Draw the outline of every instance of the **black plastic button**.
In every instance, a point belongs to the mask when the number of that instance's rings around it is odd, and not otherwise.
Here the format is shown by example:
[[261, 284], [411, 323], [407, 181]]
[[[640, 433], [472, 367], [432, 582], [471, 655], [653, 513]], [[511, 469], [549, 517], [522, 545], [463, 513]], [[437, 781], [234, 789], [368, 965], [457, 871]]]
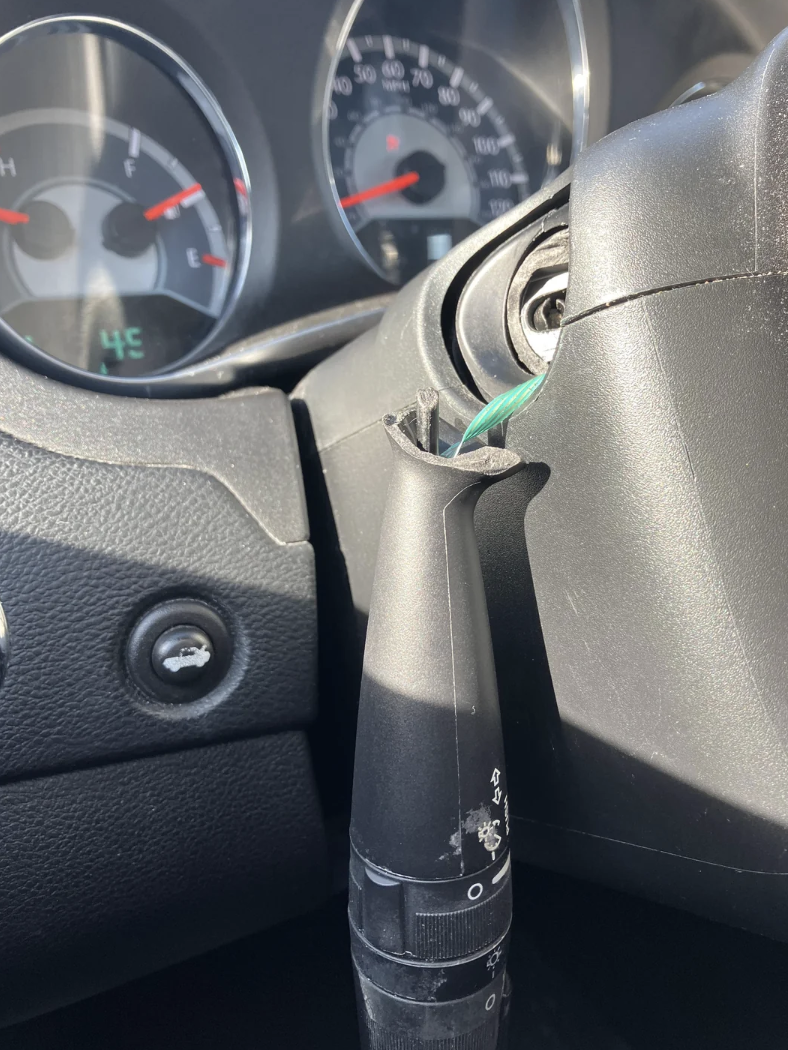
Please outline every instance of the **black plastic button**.
[[164, 632], [156, 641], [152, 649], [151, 660], [154, 671], [162, 681], [177, 685], [195, 682], [212, 670], [211, 661], [215, 659], [213, 643], [208, 635], [197, 627], [189, 625], [179, 625]]
[[126, 661], [130, 676], [136, 685], [153, 699], [166, 703], [185, 704], [201, 699], [219, 686], [231, 666], [233, 654], [232, 640], [223, 618], [206, 603], [193, 599], [175, 599], [158, 605], [144, 614], [131, 631], [127, 644]]

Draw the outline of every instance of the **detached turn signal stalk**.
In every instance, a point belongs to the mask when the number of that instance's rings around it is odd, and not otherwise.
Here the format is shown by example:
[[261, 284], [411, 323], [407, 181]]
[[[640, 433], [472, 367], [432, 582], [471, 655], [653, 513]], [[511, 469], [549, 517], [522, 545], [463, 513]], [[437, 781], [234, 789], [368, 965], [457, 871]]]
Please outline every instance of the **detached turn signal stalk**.
[[438, 397], [430, 390], [419, 394], [417, 409], [383, 419], [393, 449], [394, 465], [381, 537], [367, 638], [359, 714], [351, 827], [350, 920], [353, 957], [357, 977], [362, 1044], [369, 1050], [491, 1050], [499, 1045], [508, 940], [512, 909], [508, 801], [501, 724], [486, 603], [473, 523], [474, 507], [485, 488], [522, 468], [520, 457], [505, 449], [485, 447], [446, 459], [438, 452]]

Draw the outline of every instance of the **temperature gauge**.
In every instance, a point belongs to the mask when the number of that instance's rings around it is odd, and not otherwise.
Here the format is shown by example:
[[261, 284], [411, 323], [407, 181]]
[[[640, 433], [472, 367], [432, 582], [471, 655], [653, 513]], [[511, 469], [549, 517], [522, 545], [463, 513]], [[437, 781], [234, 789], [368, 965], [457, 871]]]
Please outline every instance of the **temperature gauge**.
[[[0, 86], [14, 79], [14, 88], [0, 94], [6, 103], [25, 97], [25, 75], [18, 62], [33, 70], [79, 68], [107, 89], [107, 99], [94, 90], [80, 100], [79, 83], [63, 86], [76, 103], [93, 100], [93, 106], [31, 105], [0, 116], [0, 315], [19, 337], [50, 355], [79, 368], [107, 375], [138, 375], [160, 370], [183, 358], [206, 340], [224, 315], [239, 268], [239, 218], [244, 215], [247, 191], [241, 164], [234, 181], [221, 145], [192, 101], [145, 58], [103, 33], [107, 26], [81, 19], [73, 36], [50, 32], [62, 19], [41, 22], [0, 46]], [[107, 112], [121, 73], [121, 84], [136, 73], [137, 102], [113, 107], [137, 119], [125, 121]], [[176, 106], [166, 117], [139, 104], [146, 99], [145, 77], [151, 91], [166, 82], [162, 103]], [[31, 103], [49, 94], [36, 83], [29, 90]], [[120, 39], [136, 41], [130, 29]]]

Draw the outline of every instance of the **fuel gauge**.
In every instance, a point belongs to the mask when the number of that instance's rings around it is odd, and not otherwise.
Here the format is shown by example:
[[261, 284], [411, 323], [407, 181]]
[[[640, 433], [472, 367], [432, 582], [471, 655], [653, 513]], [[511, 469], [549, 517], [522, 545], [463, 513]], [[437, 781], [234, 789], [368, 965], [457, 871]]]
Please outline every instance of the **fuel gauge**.
[[[242, 164], [237, 157], [235, 177], [222, 146], [188, 96], [125, 42], [137, 42], [133, 32], [80, 20], [72, 33], [55, 32], [74, 21], [54, 19], [35, 24], [14, 39], [15, 46], [5, 52], [0, 43], [0, 89], [22, 54], [29, 69], [61, 68], [65, 95], [74, 94], [74, 106], [36, 105], [56, 94], [25, 83], [23, 70], [16, 69], [14, 88], [0, 97], [34, 103], [0, 115], [0, 316], [23, 340], [71, 365], [105, 375], [139, 375], [166, 368], [199, 347], [217, 326], [230, 300], [245, 247], [243, 230], [247, 193]], [[95, 87], [82, 100], [65, 79], [68, 68], [81, 68], [83, 82], [92, 76]], [[172, 108], [165, 114], [140, 105], [163, 81], [167, 87], [159, 102]], [[114, 104], [119, 75], [130, 96]], [[96, 81], [107, 93], [95, 92]], [[27, 52], [40, 51], [38, 61]]]

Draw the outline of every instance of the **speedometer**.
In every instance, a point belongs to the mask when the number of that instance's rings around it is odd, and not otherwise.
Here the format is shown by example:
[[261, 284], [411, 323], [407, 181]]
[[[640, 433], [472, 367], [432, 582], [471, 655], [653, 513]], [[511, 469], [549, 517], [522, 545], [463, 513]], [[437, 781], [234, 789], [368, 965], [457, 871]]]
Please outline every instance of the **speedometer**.
[[328, 114], [327, 149], [336, 203], [357, 245], [375, 269], [393, 283], [401, 284], [483, 224], [505, 213], [531, 192], [530, 176], [516, 137], [493, 98], [468, 70], [423, 43], [384, 34], [348, 37], [334, 74]]

